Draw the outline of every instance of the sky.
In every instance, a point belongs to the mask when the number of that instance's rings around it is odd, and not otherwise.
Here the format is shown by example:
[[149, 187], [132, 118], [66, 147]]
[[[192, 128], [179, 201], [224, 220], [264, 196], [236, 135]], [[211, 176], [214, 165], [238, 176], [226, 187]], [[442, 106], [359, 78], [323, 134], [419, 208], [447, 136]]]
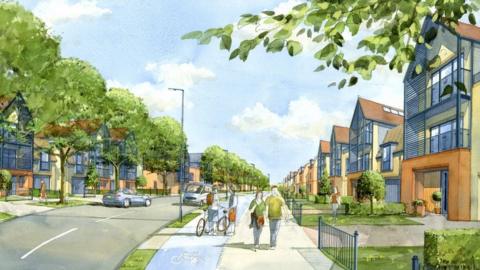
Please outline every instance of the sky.
[[[396, 107], [403, 108], [403, 75], [383, 67], [374, 73], [372, 80], [359, 82], [356, 86], [339, 90], [328, 86], [331, 82], [343, 79], [345, 75], [333, 69], [320, 72], [312, 72], [319, 64], [312, 56], [322, 46], [308, 42], [303, 53], [293, 58], [285, 52], [273, 54], [265, 52], [260, 48], [252, 52], [245, 63], [237, 59], [230, 61], [228, 52], [219, 50], [218, 42], [214, 40], [210, 45], [202, 46], [191, 40], [180, 40], [182, 35], [191, 31], [223, 26], [238, 21], [239, 16], [246, 13], [258, 13], [264, 10], [275, 10], [278, 14], [303, 1], [297, 0], [181, 0], [139, 0], [135, 1], [119, 0], [80, 1], [58, 0], [19, 0], [21, 4], [45, 21], [52, 34], [61, 36], [62, 57], [76, 57], [89, 62], [97, 68], [107, 81], [108, 86], [125, 87], [144, 100], [152, 116], [169, 115], [180, 120], [181, 97], [179, 92], [167, 91], [168, 87], [185, 88], [185, 126], [190, 152], [201, 152], [207, 147], [215, 144], [237, 154], [270, 175], [272, 183], [281, 182], [288, 172], [297, 169], [316, 156], [320, 139], [329, 140], [333, 124], [349, 126], [356, 100], [360, 96]], [[357, 54], [355, 40], [347, 40], [347, 48], [351, 48], [352, 57]], [[250, 35], [252, 29], [240, 29], [234, 36], [241, 37]]]

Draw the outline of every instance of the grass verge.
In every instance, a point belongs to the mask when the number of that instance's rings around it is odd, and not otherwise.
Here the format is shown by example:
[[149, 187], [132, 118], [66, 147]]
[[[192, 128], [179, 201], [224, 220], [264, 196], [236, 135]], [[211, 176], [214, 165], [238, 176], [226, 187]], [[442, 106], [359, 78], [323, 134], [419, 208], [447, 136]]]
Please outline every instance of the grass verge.
[[119, 269], [124, 270], [141, 270], [145, 269], [152, 258], [155, 254], [157, 250], [151, 249], [137, 249], [132, 253], [130, 254]]
[[359, 248], [358, 270], [382, 270], [386, 269], [393, 270], [411, 270], [412, 258], [415, 254], [419, 257], [419, 261], [423, 263], [423, 246], [416, 246], [412, 247], [367, 247]]
[[1, 222], [14, 218], [15, 216], [4, 212], [0, 212], [0, 222]]
[[90, 204], [92, 203], [88, 201], [78, 200], [68, 200], [67, 202], [63, 204], [59, 204], [58, 202], [36, 202], [28, 203], [28, 205], [40, 206], [44, 206], [53, 208], [57, 208], [72, 207]]
[[184, 214], [182, 221], [181, 221], [178, 219], [175, 220], [168, 225], [167, 228], [182, 228], [188, 223], [195, 218], [201, 214], [202, 213], [193, 212], [185, 215]]
[[[334, 223], [332, 215], [321, 215], [324, 222], [331, 225], [341, 226], [356, 225], [372, 225], [376, 226], [399, 225], [421, 225], [423, 224], [409, 219], [408, 220], [407, 216], [399, 215], [376, 215], [370, 216], [348, 215], [339, 215]], [[307, 215], [302, 215], [302, 221], [300, 225], [310, 227], [316, 227], [318, 224], [318, 219], [319, 215]]]

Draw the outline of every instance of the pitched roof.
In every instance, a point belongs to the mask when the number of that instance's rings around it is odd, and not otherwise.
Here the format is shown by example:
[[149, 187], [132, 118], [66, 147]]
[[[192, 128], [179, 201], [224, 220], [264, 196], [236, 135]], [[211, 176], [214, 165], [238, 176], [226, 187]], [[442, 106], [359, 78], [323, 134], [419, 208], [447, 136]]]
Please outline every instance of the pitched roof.
[[338, 143], [349, 143], [349, 128], [347, 127], [338, 126], [334, 125], [333, 127], [333, 131], [335, 135], [335, 141]]
[[403, 124], [404, 117], [399, 113], [403, 114], [403, 110], [369, 100], [359, 97], [358, 100], [364, 116], [367, 119], [393, 125], [398, 125]]
[[320, 140], [320, 149], [321, 153], [330, 153], [330, 142], [328, 141]]
[[[395, 151], [393, 152], [398, 152], [403, 151], [403, 132], [404, 128], [402, 123], [402, 125], [395, 126], [397, 127], [388, 130], [382, 143], [383, 144], [390, 143], [394, 143], [396, 144]], [[377, 157], [380, 157], [382, 155], [381, 150], [381, 148], [377, 154]]]
[[119, 141], [123, 140], [127, 137], [128, 133], [128, 129], [126, 128], [109, 128], [110, 138], [115, 141]]
[[90, 134], [98, 130], [101, 125], [100, 121], [96, 120], [76, 120], [78, 121], [73, 121], [66, 125], [55, 125], [51, 124], [46, 126], [41, 132], [36, 135], [41, 138], [48, 136], [62, 136], [66, 135], [70, 133], [76, 129], [80, 129]]
[[475, 40], [480, 40], [480, 28], [474, 25], [458, 22], [458, 27], [457, 25], [456, 31], [460, 36], [468, 38]]

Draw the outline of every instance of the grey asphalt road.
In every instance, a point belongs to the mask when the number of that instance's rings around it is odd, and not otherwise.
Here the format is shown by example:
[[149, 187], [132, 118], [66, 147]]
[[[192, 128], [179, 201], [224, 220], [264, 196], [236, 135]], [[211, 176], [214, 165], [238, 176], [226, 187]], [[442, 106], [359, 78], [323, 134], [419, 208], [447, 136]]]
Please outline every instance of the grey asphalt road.
[[[116, 269], [128, 253], [151, 234], [170, 221], [178, 217], [178, 206], [172, 204], [178, 202], [178, 197], [154, 199], [151, 207], [111, 208], [91, 205], [59, 209], [39, 214], [22, 217], [0, 224], [0, 269]], [[186, 206], [183, 211], [190, 211], [194, 208]]]

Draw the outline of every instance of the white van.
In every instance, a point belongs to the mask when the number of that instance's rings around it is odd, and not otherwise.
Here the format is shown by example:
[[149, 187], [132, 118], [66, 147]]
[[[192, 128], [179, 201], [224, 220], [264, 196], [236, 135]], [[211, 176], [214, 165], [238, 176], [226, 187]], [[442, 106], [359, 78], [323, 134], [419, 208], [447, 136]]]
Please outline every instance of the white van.
[[183, 201], [184, 204], [197, 204], [201, 206], [204, 205], [207, 201], [207, 195], [212, 192], [212, 185], [203, 183], [195, 182], [191, 182], [186, 185], [184, 192]]

